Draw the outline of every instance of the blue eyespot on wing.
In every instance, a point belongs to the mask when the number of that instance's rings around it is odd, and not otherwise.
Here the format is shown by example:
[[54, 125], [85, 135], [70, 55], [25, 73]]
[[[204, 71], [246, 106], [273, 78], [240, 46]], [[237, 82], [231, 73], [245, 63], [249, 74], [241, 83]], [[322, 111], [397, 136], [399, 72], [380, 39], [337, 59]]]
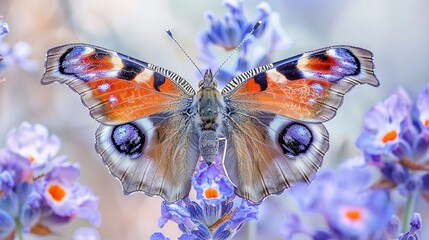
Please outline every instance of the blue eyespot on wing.
[[324, 155], [328, 149], [329, 143], [328, 132], [322, 124], [311, 124], [300, 122], [277, 115], [266, 113], [260, 113], [252, 115], [242, 110], [230, 116], [228, 121], [225, 125], [225, 136], [227, 136], [227, 150], [224, 164], [228, 176], [236, 188], [236, 194], [255, 203], [259, 203], [266, 197], [273, 194], [278, 194], [295, 183], [303, 181], [310, 182], [313, 176], [322, 164]]
[[155, 115], [123, 124], [110, 126], [101, 124], [96, 133], [96, 149], [103, 161], [110, 171], [121, 183], [125, 194], [141, 191], [149, 195], [159, 195], [168, 202], [174, 202], [182, 199], [188, 195], [191, 187], [191, 177], [194, 171], [199, 155], [198, 143], [198, 138], [193, 130], [193, 125], [189, 124], [181, 116], [161, 115]]

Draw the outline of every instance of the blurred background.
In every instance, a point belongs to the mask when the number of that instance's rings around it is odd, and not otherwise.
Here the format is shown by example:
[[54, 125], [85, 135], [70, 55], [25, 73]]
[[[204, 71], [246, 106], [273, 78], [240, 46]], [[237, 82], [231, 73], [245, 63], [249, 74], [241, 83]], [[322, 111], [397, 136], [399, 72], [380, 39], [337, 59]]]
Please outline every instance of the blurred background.
[[[69, 160], [81, 164], [80, 182], [91, 187], [100, 198], [102, 221], [99, 231], [103, 239], [148, 239], [153, 232], [158, 231], [157, 220], [160, 215], [160, 197], [147, 197], [143, 194], [123, 195], [119, 182], [108, 173], [94, 149], [94, 134], [99, 124], [90, 117], [77, 95], [67, 87], [56, 84], [45, 86], [40, 84], [46, 50], [55, 46], [75, 42], [90, 43], [115, 50], [174, 71], [195, 85], [198, 81], [195, 69], [163, 30], [169, 28], [191, 57], [199, 64], [196, 33], [208, 30], [209, 23], [204, 16], [208, 9], [221, 18], [226, 10], [221, 1], [163, 0], [154, 1], [138, 0], [103, 0], [49, 0], [0, 0], [0, 16], [9, 24], [10, 32], [2, 41], [12, 45], [25, 41], [32, 49], [28, 58], [33, 61], [22, 68], [17, 63], [0, 70], [0, 79], [5, 79], [0, 85], [0, 149], [4, 144], [6, 132], [24, 121], [43, 124], [54, 134], [58, 135], [62, 141], [61, 154], [68, 156]], [[310, 50], [331, 45], [344, 44], [357, 46], [371, 50], [374, 54], [376, 73], [381, 84], [379, 88], [361, 85], [348, 94], [336, 117], [326, 124], [331, 136], [331, 147], [325, 158], [325, 166], [335, 166], [342, 160], [360, 153], [353, 145], [361, 129], [363, 115], [375, 102], [385, 99], [397, 86], [402, 85], [413, 98], [428, 83], [429, 41], [429, 2], [422, 0], [396, 1], [386, 0], [322, 0], [274, 0], [269, 2], [273, 10], [279, 12], [284, 30], [294, 41], [287, 51], [275, 52], [274, 60], [280, 60]], [[57, 229], [61, 234], [60, 238], [69, 239], [75, 229], [90, 224], [76, 219], [71, 225]], [[244, 0], [245, 15], [252, 20], [257, 14], [256, 6], [261, 2], [256, 0]], [[180, 234], [175, 224], [168, 224], [162, 231], [172, 238]], [[220, 57], [216, 62], [222, 62], [225, 57]]]

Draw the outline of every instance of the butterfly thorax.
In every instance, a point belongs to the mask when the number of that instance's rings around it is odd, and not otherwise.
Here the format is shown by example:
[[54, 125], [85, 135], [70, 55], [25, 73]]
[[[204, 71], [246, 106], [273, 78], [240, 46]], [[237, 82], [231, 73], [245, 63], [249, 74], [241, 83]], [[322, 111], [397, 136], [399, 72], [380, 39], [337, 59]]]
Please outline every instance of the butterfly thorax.
[[200, 119], [199, 124], [202, 130], [211, 130], [216, 131], [217, 128], [220, 122], [219, 116], [220, 110], [223, 104], [222, 96], [217, 89], [217, 82], [213, 78], [212, 74], [210, 70], [205, 73], [204, 78], [199, 84], [200, 88], [196, 96], [197, 97], [198, 115]]
[[211, 163], [218, 152], [219, 141], [218, 140], [218, 134], [219, 126], [221, 126], [222, 121], [220, 117], [221, 108], [224, 106], [223, 99], [220, 93], [217, 89], [217, 82], [213, 78], [212, 72], [209, 70], [204, 74], [204, 78], [199, 84], [200, 89], [196, 95], [197, 99], [198, 113], [199, 121], [196, 122], [201, 131], [199, 142], [200, 151], [203, 158], [207, 163]]

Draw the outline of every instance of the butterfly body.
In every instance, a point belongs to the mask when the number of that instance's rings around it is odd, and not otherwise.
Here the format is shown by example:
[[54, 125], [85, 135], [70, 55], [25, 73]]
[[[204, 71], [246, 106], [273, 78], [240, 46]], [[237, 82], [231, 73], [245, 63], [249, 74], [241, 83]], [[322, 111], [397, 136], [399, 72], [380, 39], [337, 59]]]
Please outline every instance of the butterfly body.
[[223, 167], [236, 189], [234, 193], [255, 203], [261, 202], [266, 196], [279, 193], [299, 181], [310, 181], [312, 176], [320, 167], [329, 144], [328, 133], [322, 123], [332, 118], [341, 104], [344, 96], [353, 86], [366, 83], [375, 87], [379, 84], [373, 72], [372, 54], [364, 49], [348, 46], [335, 46], [312, 51], [250, 70], [234, 78], [221, 90], [217, 89], [217, 83], [210, 70], [206, 72], [196, 92], [184, 78], [168, 70], [107, 49], [85, 44], [70, 44], [54, 48], [48, 51], [42, 83], [60, 82], [67, 85], [79, 94], [92, 117], [101, 123], [96, 133], [96, 150], [109, 170], [122, 184], [125, 194], [142, 191], [149, 195], [159, 195], [169, 202], [177, 201], [188, 195], [191, 184], [191, 178], [200, 155], [207, 163], [212, 163], [220, 151], [220, 139], [226, 140]]

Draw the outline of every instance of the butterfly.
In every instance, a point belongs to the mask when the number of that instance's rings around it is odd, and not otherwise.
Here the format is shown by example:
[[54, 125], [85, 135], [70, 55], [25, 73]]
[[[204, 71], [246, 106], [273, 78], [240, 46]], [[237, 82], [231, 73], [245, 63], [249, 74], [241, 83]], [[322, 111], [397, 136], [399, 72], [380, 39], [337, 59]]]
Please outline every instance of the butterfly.
[[95, 134], [95, 147], [108, 169], [121, 183], [125, 194], [141, 191], [151, 196], [158, 195], [168, 202], [179, 201], [189, 194], [192, 175], [201, 156], [209, 165], [219, 152], [219, 140], [225, 138], [226, 148], [223, 165], [227, 175], [235, 187], [235, 194], [257, 204], [270, 194], [277, 194], [299, 181], [311, 182], [311, 176], [320, 168], [329, 144], [328, 132], [322, 123], [334, 117], [346, 93], [356, 85], [363, 84], [378, 86], [379, 82], [375, 76], [371, 51], [351, 46], [333, 46], [311, 51], [286, 59], [250, 70], [235, 77], [220, 91], [211, 71], [206, 71], [197, 91], [183, 78], [171, 71], [108, 49], [86, 44], [69, 44], [48, 50], [42, 84], [57, 82], [67, 85], [81, 96], [82, 102], [89, 110], [92, 117], [101, 124]]

